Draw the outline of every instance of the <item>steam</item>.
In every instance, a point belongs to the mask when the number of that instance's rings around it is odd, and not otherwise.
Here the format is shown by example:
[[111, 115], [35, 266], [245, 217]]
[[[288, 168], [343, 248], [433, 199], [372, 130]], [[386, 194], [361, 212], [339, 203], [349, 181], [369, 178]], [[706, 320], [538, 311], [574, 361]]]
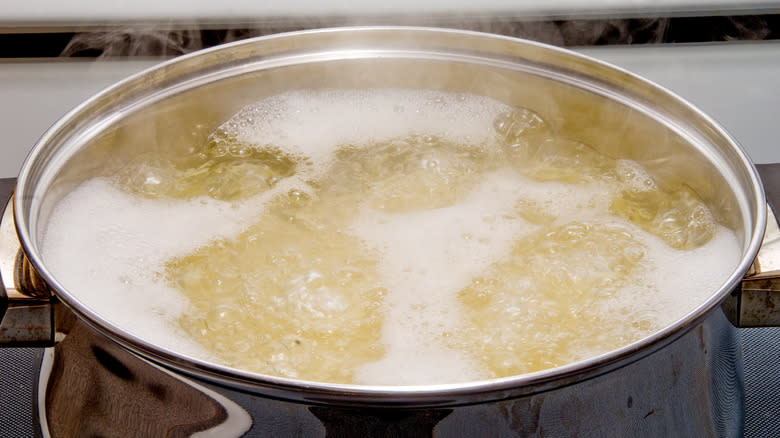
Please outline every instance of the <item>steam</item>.
[[355, 17], [292, 18], [264, 21], [245, 28], [218, 29], [202, 28], [195, 23], [191, 25], [158, 23], [154, 24], [111, 28], [107, 30], [76, 33], [61, 53], [64, 57], [114, 58], [119, 57], [174, 57], [212, 46], [254, 37], [298, 30], [357, 25], [403, 25], [436, 27], [469, 30], [522, 38], [560, 46], [578, 46], [612, 44], [656, 43], [664, 40], [669, 20], [660, 18], [636, 19], [525, 20], [496, 17], [477, 17], [453, 14], [446, 16], [417, 18], [395, 16]]
[[138, 28], [128, 27], [109, 31], [80, 33], [74, 36], [62, 52], [60, 56], [69, 57], [75, 56], [114, 57], [157, 56], [170, 57], [181, 55], [203, 48], [204, 44], [200, 31], [188, 30], [171, 31], [152, 27], [144, 27]]
[[772, 29], [773, 17], [756, 15], [703, 17], [585, 18], [575, 16], [541, 17], [519, 17], [510, 13], [486, 12], [482, 15], [455, 13], [443, 15], [411, 16], [398, 14], [363, 16], [341, 16], [335, 15], [302, 17], [266, 17], [241, 23], [215, 24], [164, 22], [112, 27], [101, 30], [76, 33], [61, 53], [65, 57], [77, 56], [98, 58], [109, 57], [173, 57], [201, 49], [238, 40], [271, 34], [308, 29], [362, 25], [399, 25], [437, 27], [477, 31], [527, 39], [564, 47], [579, 46], [701, 42], [741, 40], [761, 40], [779, 37]]
[[737, 18], [733, 17], [728, 17], [729, 22], [733, 28], [733, 36], [727, 36], [726, 39], [740, 39], [761, 40], [769, 38], [771, 35], [771, 28], [767, 20], [759, 16], [749, 16]]

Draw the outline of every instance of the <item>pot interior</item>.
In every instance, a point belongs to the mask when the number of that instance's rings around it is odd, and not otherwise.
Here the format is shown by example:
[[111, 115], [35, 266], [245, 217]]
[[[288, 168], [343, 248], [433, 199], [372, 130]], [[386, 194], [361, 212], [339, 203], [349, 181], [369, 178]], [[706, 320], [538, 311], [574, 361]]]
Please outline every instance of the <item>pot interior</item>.
[[[156, 356], [165, 355], [92, 314], [75, 291], [60, 289], [39, 255], [40, 240], [54, 205], [81, 183], [94, 177], [115, 175], [137, 156], [150, 153], [164, 160], [189, 153], [194, 145], [204, 144], [215, 129], [248, 104], [289, 90], [354, 90], [385, 89], [431, 90], [487, 96], [509, 105], [530, 109], [543, 117], [557, 134], [581, 142], [614, 159], [630, 159], [642, 164], [662, 187], [688, 186], [708, 204], [718, 223], [734, 230], [743, 249], [742, 260], [727, 281], [690, 319], [714, 306], [748, 267], [757, 249], [761, 227], [762, 192], [751, 164], [733, 140], [705, 115], [672, 94], [630, 73], [562, 50], [523, 41], [465, 32], [416, 29], [346, 29], [309, 32], [250, 40], [182, 57], [132, 77], [105, 91], [70, 113], [44, 136], [25, 165], [17, 191], [17, 221], [27, 252], [41, 273], [52, 282], [65, 303], [82, 316], [120, 339], [131, 339], [139, 349]], [[682, 320], [669, 333], [687, 324]]]

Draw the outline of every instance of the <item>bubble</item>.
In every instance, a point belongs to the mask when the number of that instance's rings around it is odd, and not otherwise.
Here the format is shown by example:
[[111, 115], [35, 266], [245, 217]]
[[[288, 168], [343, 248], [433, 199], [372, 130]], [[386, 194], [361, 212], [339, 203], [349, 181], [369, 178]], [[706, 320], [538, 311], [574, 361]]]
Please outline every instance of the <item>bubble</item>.
[[500, 134], [508, 143], [513, 143], [525, 136], [530, 136], [536, 134], [545, 134], [549, 132], [549, 127], [542, 117], [538, 114], [526, 108], [516, 108], [510, 111], [503, 112], [494, 119], [493, 126], [496, 132]]
[[644, 181], [647, 176], [643, 175], [631, 179], [626, 187], [613, 199], [610, 209], [616, 215], [627, 219], [646, 230], [660, 237], [671, 247], [679, 249], [691, 249], [699, 247], [705, 244], [715, 236], [717, 226], [716, 221], [701, 199], [689, 187], [681, 187], [673, 191], [662, 190], [654, 184], [642, 183], [637, 187], [637, 178]]
[[247, 145], [237, 144], [233, 144], [228, 147], [228, 151], [231, 156], [238, 158], [243, 158], [251, 156], [253, 152], [253, 148]]
[[155, 197], [162, 196], [174, 188], [177, 180], [177, 171], [174, 166], [170, 161], [153, 158], [146, 156], [142, 156], [125, 166], [118, 174], [116, 178], [117, 184], [131, 192], [150, 197]]

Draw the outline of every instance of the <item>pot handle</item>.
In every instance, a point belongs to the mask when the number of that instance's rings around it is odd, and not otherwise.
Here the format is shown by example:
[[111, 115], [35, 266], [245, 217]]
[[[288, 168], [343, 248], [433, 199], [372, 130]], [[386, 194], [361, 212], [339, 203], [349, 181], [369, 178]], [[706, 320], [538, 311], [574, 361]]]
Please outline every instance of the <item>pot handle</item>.
[[775, 164], [760, 164], [756, 165], [764, 185], [767, 198], [767, 223], [761, 248], [750, 270], [745, 276], [740, 285], [724, 303], [724, 310], [733, 324], [738, 327], [775, 327], [780, 326], [780, 230], [775, 212], [780, 211], [780, 163]]
[[[8, 201], [0, 221], [0, 347], [51, 346], [54, 342], [54, 316], [52, 296], [49, 287], [37, 276], [22, 250], [14, 227], [12, 202]], [[8, 186], [13, 187], [13, 180], [0, 180], [0, 190]]]

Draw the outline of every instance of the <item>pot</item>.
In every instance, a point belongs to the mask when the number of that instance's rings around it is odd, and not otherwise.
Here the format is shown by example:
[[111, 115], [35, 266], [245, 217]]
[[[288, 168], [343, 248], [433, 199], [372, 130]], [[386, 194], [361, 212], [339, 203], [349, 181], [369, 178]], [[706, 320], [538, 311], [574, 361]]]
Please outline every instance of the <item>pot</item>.
[[[669, 91], [618, 68], [562, 49], [521, 40], [471, 32], [416, 28], [346, 28], [291, 33], [243, 41], [183, 56], [131, 77], [91, 98], [61, 119], [39, 141], [20, 172], [12, 204], [2, 221], [0, 268], [8, 304], [0, 335], [13, 343], [55, 345], [47, 350], [40, 390], [47, 400], [39, 414], [47, 434], [62, 436], [91, 433], [101, 435], [180, 435], [201, 434], [263, 436], [386, 436], [431, 434], [438, 436], [670, 436], [739, 436], [742, 432], [742, 367], [734, 326], [777, 324], [776, 304], [772, 256], [766, 247], [759, 256], [765, 229], [777, 232], [773, 217], [768, 222], [766, 200], [757, 172], [738, 144], [710, 118]], [[198, 141], [245, 105], [287, 90], [329, 88], [385, 88], [389, 87], [471, 93], [552, 115], [564, 134], [598, 146], [603, 154], [639, 161], [660, 182], [689, 185], [709, 206], [719, 222], [736, 231], [741, 247], [740, 261], [724, 283], [689, 314], [644, 339], [608, 353], [562, 367], [511, 377], [466, 383], [391, 387], [329, 384], [268, 376], [227, 368], [144, 340], [91, 310], [75, 290], [64, 288], [48, 270], [40, 254], [41, 235], [54, 204], [86, 179], [110, 173], [139, 153], [165, 151]]]

